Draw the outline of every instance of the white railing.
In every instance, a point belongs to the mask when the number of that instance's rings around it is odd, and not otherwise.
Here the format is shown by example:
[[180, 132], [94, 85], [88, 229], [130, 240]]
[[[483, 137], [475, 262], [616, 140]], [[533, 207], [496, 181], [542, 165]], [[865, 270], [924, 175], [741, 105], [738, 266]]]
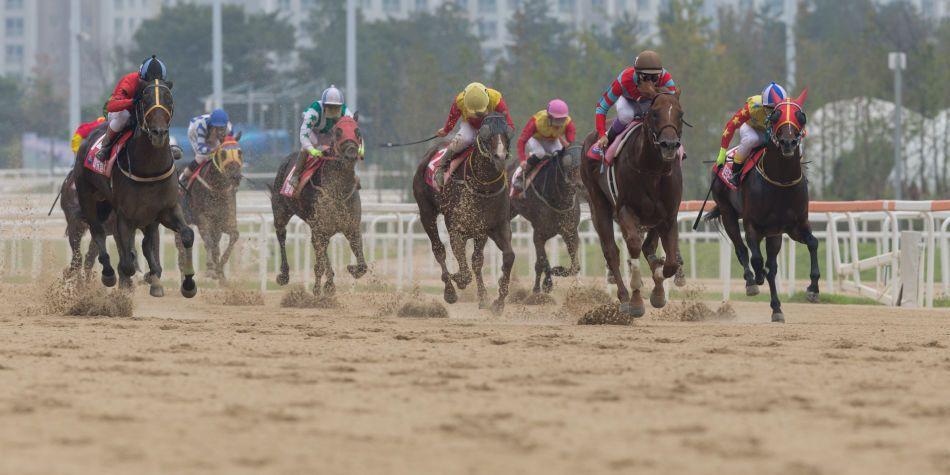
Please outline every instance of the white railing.
[[[913, 302], [930, 307], [938, 294], [950, 295], [950, 212], [917, 202], [899, 202], [907, 204], [882, 211], [870, 211], [859, 206], [850, 211], [814, 205], [810, 217], [824, 255], [821, 280], [822, 292], [846, 292], [863, 295], [888, 304], [897, 304], [899, 240], [901, 231], [917, 229], [924, 237], [919, 277], [921, 292], [915, 296], [904, 296], [904, 303]], [[429, 240], [418, 222], [417, 205], [409, 203], [392, 204], [364, 203], [362, 220], [364, 251], [373, 270], [399, 289], [416, 282], [438, 283], [439, 272], [431, 253]], [[0, 264], [0, 277], [36, 277], [48, 265], [58, 270], [67, 263], [64, 218], [58, 206], [51, 217], [45, 216], [54, 195], [45, 194], [0, 198]], [[279, 256], [269, 201], [265, 192], [239, 192], [238, 219], [242, 234], [227, 271], [232, 275], [253, 275], [263, 290], [278, 272]], [[703, 225], [697, 232], [690, 229], [698, 203], [687, 202], [678, 218], [687, 277], [721, 289], [723, 299], [728, 299], [734, 283], [740, 288], [732, 244], [712, 225]], [[309, 231], [304, 222], [296, 219], [289, 225], [287, 247], [293, 281], [311, 283], [313, 259]], [[582, 276], [607, 279], [598, 240], [585, 205], [581, 217], [579, 262]], [[519, 217], [512, 226], [518, 276], [532, 279], [535, 257], [529, 224]], [[786, 236], [779, 260], [779, 291], [791, 295], [802, 281], [796, 278], [796, 257], [805, 247], [792, 245]], [[331, 262], [337, 270], [354, 259], [341, 235], [330, 241]], [[494, 246], [487, 246], [485, 272], [489, 282], [497, 281], [502, 256]], [[175, 252], [172, 236], [163, 229], [162, 261], [170, 276], [175, 274]], [[549, 241], [547, 249], [552, 267], [568, 258], [560, 238]], [[700, 253], [709, 253], [719, 251], [714, 264], [699, 269]], [[936, 253], [940, 249], [940, 288], [936, 285]], [[199, 240], [196, 244], [198, 260], [204, 257]], [[616, 232], [624, 260], [628, 256]], [[873, 278], [862, 276], [862, 272], [874, 272]], [[448, 237], [440, 221], [444, 243]], [[456, 265], [449, 252], [450, 267]]]

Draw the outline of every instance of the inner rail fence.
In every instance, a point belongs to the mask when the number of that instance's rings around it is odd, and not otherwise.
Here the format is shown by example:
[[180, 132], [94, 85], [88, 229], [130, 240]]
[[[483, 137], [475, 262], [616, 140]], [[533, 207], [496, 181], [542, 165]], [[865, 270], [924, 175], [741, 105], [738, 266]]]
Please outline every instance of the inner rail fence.
[[[864, 296], [888, 305], [934, 307], [934, 301], [950, 298], [950, 201], [877, 201], [811, 202], [809, 217], [820, 243], [821, 292]], [[400, 289], [413, 285], [441, 285], [439, 271], [414, 203], [363, 203], [362, 227], [364, 251], [376, 281]], [[57, 205], [51, 217], [46, 215], [54, 195], [46, 193], [0, 195], [0, 280], [25, 282], [53, 269], [58, 272], [68, 264], [68, 245], [64, 236], [65, 218]], [[744, 283], [731, 243], [714, 223], [703, 222], [697, 231], [690, 229], [701, 203], [697, 201], [682, 202], [678, 219], [680, 245], [688, 281], [697, 282], [728, 300], [731, 292], [742, 289]], [[273, 287], [279, 265], [279, 253], [268, 196], [260, 191], [240, 191], [237, 210], [241, 237], [225, 270], [235, 280], [251, 280], [263, 290]], [[785, 237], [779, 260], [778, 284], [782, 294], [790, 295], [808, 283], [808, 248]], [[313, 253], [307, 224], [295, 218], [288, 227], [287, 245], [292, 282], [312, 284]], [[588, 208], [583, 204], [580, 224], [579, 275], [607, 285], [607, 275], [598, 237], [592, 225]], [[514, 274], [521, 282], [533, 282], [535, 257], [529, 223], [519, 216], [513, 222], [513, 246], [517, 255]], [[338, 276], [349, 276], [340, 269], [354, 260], [342, 236], [334, 237], [328, 251]], [[173, 235], [162, 227], [161, 254], [166, 277], [178, 275]], [[486, 246], [485, 272], [489, 283], [498, 281], [502, 255], [494, 245]], [[555, 237], [546, 246], [551, 266], [569, 262], [562, 240]], [[206, 259], [200, 238], [194, 248], [200, 280]], [[624, 260], [628, 257], [618, 228], [615, 233]], [[440, 233], [447, 244], [447, 234], [440, 218]], [[450, 269], [457, 268], [449, 252]], [[139, 251], [140, 268], [146, 268]], [[88, 245], [88, 234], [83, 243], [83, 251]]]

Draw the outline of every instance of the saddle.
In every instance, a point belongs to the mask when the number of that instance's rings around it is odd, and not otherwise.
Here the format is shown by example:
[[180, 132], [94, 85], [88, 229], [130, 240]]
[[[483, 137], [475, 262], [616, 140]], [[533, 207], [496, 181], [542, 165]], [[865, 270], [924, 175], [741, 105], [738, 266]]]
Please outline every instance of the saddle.
[[[447, 147], [442, 147], [433, 154], [427, 165], [425, 173], [425, 180], [427, 184], [435, 190], [437, 190], [435, 179], [435, 173], [438, 169], [439, 165], [447, 150]], [[455, 171], [467, 157], [471, 155], [475, 146], [470, 146], [454, 157], [447, 171], [447, 177], [451, 177]], [[448, 183], [447, 179], [444, 183]]]
[[189, 191], [193, 185], [196, 181], [201, 183], [206, 188], [210, 189], [210, 187], [204, 180], [204, 176], [209, 168], [208, 166], [211, 160], [206, 160], [206, 161], [198, 166], [198, 167], [188, 180], [185, 186], [185, 191]]
[[[731, 176], [735, 173], [734, 166], [734, 158], [738, 147], [734, 147], [727, 152], [726, 162], [722, 167], [717, 170], [718, 165], [713, 165], [714, 171], [721, 181], [731, 190], [738, 189], [730, 183]], [[750, 156], [742, 165], [740, 181], [740, 186], [764, 154], [767, 147], [763, 145], [756, 148], [751, 152]]]
[[300, 190], [296, 189], [290, 182], [290, 178], [295, 174], [296, 168], [296, 164], [290, 169], [285, 178], [282, 186], [280, 190], [280, 195], [290, 198], [296, 198], [299, 191], [303, 189], [304, 185], [311, 180], [316, 172], [320, 169], [327, 159], [325, 156], [319, 158], [308, 155], [298, 182]]
[[611, 166], [616, 156], [622, 148], [632, 133], [641, 126], [642, 121], [638, 120], [632, 120], [627, 126], [611, 143], [603, 155], [599, 155], [590, 153], [587, 154], [588, 158], [598, 161], [602, 161], [605, 166]]
[[133, 133], [133, 130], [127, 130], [118, 138], [111, 151], [110, 155], [106, 161], [102, 161], [96, 158], [97, 153], [101, 149], [106, 136], [105, 132], [96, 140], [88, 150], [84, 162], [84, 167], [98, 174], [111, 178], [112, 170], [118, 156]]
[[[525, 181], [521, 193], [517, 193], [516, 187], [512, 186], [510, 192], [510, 197], [516, 197], [516, 196], [524, 193], [530, 186], [534, 179], [543, 168], [548, 165], [551, 160], [550, 158], [542, 161], [537, 164], [528, 176], [524, 178]], [[523, 173], [523, 166], [519, 165], [512, 174], [512, 184], [516, 183], [521, 177]]]

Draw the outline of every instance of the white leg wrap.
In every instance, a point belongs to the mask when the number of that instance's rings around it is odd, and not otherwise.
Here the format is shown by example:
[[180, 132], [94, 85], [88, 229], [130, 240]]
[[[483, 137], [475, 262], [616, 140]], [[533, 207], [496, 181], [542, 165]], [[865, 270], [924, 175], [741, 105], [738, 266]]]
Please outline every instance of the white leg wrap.
[[628, 259], [628, 264], [630, 271], [630, 282], [631, 290], [636, 291], [642, 288], [642, 281], [640, 269], [640, 263], [639, 259], [634, 259], [630, 258], [632, 259]]

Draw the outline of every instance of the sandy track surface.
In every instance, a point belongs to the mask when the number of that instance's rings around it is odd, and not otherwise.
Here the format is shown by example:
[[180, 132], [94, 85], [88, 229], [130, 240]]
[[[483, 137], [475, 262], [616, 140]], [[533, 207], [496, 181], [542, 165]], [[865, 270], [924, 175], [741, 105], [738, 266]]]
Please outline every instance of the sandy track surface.
[[267, 294], [265, 307], [215, 306], [201, 296], [189, 302], [176, 295], [157, 300], [138, 294], [135, 318], [85, 318], [21, 314], [29, 293], [5, 286], [0, 323], [0, 473], [84, 473], [731, 473], [735, 474], [950, 473], [950, 311], [893, 310], [883, 307], [786, 305], [787, 325], [770, 325], [765, 304], [738, 304], [736, 321], [688, 323], [659, 321], [652, 312], [631, 327], [579, 327], [552, 307], [510, 307], [496, 318], [466, 303], [453, 306], [447, 321], [376, 317], [375, 298], [343, 294], [344, 309], [298, 310], [279, 308], [280, 293]]

